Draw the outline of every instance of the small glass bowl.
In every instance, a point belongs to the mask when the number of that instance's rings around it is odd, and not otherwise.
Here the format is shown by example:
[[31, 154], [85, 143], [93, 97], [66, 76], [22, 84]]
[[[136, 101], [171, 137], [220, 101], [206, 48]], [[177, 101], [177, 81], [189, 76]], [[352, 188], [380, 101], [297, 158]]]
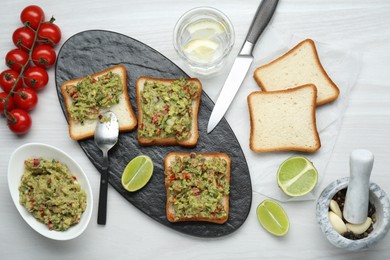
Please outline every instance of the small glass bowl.
[[[209, 7], [200, 7], [189, 10], [180, 17], [175, 26], [173, 36], [173, 44], [176, 51], [187, 67], [196, 74], [205, 76], [217, 73], [224, 65], [227, 57], [230, 53], [234, 44], [235, 38], [235, 34], [233, 26], [227, 16], [217, 9]], [[203, 47], [197, 48], [195, 46], [195, 52], [191, 53], [195, 55], [189, 55], [188, 49], [194, 49], [194, 44], [190, 43], [192, 41], [197, 41], [197, 43], [210, 43], [212, 48], [218, 48], [212, 53], [206, 51], [211, 50]], [[201, 31], [205, 24], [211, 25], [218, 30], [213, 31], [212, 28], [203, 28], [208, 31]], [[200, 31], [191, 32], [191, 29], [197, 28]], [[192, 44], [192, 46], [188, 48], [188, 44]], [[199, 51], [204, 49], [206, 52]], [[201, 56], [194, 56], [197, 54]], [[214, 34], [209, 32], [215, 32]]]

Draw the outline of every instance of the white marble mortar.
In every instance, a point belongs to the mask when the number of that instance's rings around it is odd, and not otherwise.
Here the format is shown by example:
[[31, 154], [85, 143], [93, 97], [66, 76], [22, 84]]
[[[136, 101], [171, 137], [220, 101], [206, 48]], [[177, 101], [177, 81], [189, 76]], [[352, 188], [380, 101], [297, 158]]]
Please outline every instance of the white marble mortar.
[[346, 177], [333, 182], [326, 187], [320, 195], [317, 201], [316, 217], [322, 231], [331, 244], [340, 248], [352, 251], [358, 251], [367, 249], [372, 247], [384, 238], [390, 229], [390, 202], [388, 197], [386, 194], [377, 184], [370, 182], [369, 200], [374, 206], [376, 210], [375, 217], [376, 215], [376, 221], [373, 225], [373, 231], [368, 236], [368, 237], [357, 240], [351, 240], [344, 237], [337, 233], [332, 226], [328, 219], [329, 205], [331, 200], [337, 192], [347, 187], [349, 179], [350, 178]]

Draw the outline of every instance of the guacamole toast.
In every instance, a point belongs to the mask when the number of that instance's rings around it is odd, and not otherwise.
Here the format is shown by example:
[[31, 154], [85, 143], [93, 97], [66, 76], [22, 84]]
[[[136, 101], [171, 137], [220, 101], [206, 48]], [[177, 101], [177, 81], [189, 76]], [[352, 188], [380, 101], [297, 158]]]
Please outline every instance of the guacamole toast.
[[70, 80], [63, 83], [61, 87], [61, 92], [65, 102], [69, 127], [69, 133], [71, 138], [75, 140], [80, 140], [94, 136], [96, 126], [103, 113], [109, 110], [113, 112], [118, 119], [120, 131], [130, 131], [136, 128], [137, 120], [129, 100], [127, 88], [126, 69], [123, 65], [118, 65], [99, 72], [82, 78]]
[[191, 221], [203, 221], [222, 224], [227, 221], [229, 214], [230, 165], [231, 161], [230, 157], [224, 153], [187, 153], [171, 152], [166, 156], [164, 162], [165, 172], [165, 184], [167, 196], [166, 205], [166, 212], [168, 221], [172, 222]]
[[196, 145], [198, 140], [198, 113], [202, 88], [201, 82], [197, 79], [163, 79], [146, 77], [142, 77], [137, 80], [136, 86], [138, 113], [138, 141], [141, 146], [160, 145], [178, 145], [186, 147], [192, 147]]

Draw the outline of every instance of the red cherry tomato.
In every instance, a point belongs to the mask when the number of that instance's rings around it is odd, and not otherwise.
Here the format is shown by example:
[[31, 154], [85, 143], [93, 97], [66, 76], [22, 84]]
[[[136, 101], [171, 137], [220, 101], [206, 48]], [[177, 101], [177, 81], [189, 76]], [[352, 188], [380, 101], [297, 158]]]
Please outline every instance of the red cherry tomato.
[[35, 33], [29, 28], [25, 27], [21, 27], [17, 29], [14, 31], [12, 38], [15, 45], [16, 46], [21, 49], [27, 50], [31, 49], [32, 46], [34, 42]]
[[43, 22], [45, 17], [44, 14], [43, 10], [38, 6], [34, 5], [30, 5], [23, 9], [20, 15], [20, 20], [21, 18], [22, 23], [26, 25], [28, 23], [29, 26], [34, 29], [37, 29], [40, 22]]
[[61, 31], [59, 27], [55, 24], [51, 22], [46, 22], [42, 24], [41, 25], [38, 31], [38, 39], [52, 46], [58, 44], [61, 38]]
[[50, 67], [51, 66], [55, 63], [56, 59], [56, 53], [52, 47], [44, 44], [45, 45], [40, 45], [34, 48], [33, 52], [32, 53], [32, 57], [33, 63], [37, 66], [44, 68]]
[[23, 66], [28, 63], [29, 58], [29, 54], [23, 50], [19, 49], [13, 49], [7, 53], [5, 58], [6, 64], [9, 67], [14, 70], [18, 72], [20, 72]]
[[27, 111], [34, 109], [37, 104], [38, 100], [38, 96], [36, 92], [33, 90], [29, 88], [21, 88], [13, 96], [16, 107]]
[[12, 109], [8, 114], [9, 118], [7, 119], [7, 123], [10, 130], [16, 134], [22, 135], [23, 134], [27, 133], [30, 128], [31, 128], [32, 122], [30, 115], [25, 110], [19, 109]]
[[3, 71], [0, 75], [0, 87], [7, 93], [11, 92], [12, 88], [15, 85], [14, 89], [14, 91], [15, 91], [22, 87], [22, 81], [20, 78], [16, 84], [16, 86], [15, 83], [19, 76], [19, 73], [13, 70], [9, 70], [11, 69]]
[[[7, 99], [8, 93], [4, 92], [3, 92], [1, 93], [0, 94], [0, 114], [4, 114], [5, 102], [6, 97]], [[13, 109], [14, 107], [14, 100], [12, 96], [9, 96], [8, 99], [7, 104], [6, 111], [9, 111]]]
[[29, 87], [35, 90], [39, 90], [44, 88], [47, 85], [48, 81], [48, 75], [46, 71], [42, 68], [38, 67], [30, 67], [25, 71], [24, 76], [24, 83]]

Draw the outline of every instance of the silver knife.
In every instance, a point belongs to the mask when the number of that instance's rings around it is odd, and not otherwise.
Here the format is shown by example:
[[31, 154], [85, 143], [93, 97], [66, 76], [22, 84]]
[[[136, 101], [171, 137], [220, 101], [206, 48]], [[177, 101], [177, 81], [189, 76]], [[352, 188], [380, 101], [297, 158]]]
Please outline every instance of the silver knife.
[[210, 117], [207, 128], [207, 132], [210, 133], [220, 121], [228, 109], [247, 73], [253, 60], [252, 51], [260, 35], [264, 30], [271, 19], [279, 0], [263, 0], [256, 12], [254, 20], [253, 20], [245, 41], [239, 53], [234, 62], [230, 72], [218, 97]]

